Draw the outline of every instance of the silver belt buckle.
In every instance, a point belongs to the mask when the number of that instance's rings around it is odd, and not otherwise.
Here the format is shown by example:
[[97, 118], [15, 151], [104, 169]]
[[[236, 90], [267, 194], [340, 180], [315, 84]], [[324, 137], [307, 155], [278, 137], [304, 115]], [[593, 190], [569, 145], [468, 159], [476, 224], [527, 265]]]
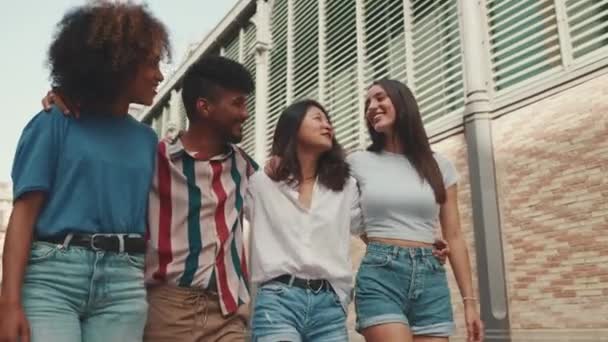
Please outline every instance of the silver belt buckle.
[[105, 234], [92, 234], [91, 237], [90, 244], [90, 248], [94, 251], [100, 251], [103, 250], [95, 246], [95, 238], [99, 236], [103, 236]]
[[117, 237], [119, 241], [119, 246], [118, 253], [124, 253], [125, 249], [125, 236], [128, 236], [128, 234], [109, 234], [97, 233], [91, 235], [90, 248], [94, 251], [103, 251], [102, 249], [96, 246], [95, 245], [95, 238], [98, 237]]

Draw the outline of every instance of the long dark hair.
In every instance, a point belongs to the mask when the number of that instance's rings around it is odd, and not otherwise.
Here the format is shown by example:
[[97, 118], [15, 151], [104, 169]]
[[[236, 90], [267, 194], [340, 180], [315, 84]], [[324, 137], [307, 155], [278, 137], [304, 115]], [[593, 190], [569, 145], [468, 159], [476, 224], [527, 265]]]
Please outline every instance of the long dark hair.
[[[283, 111], [277, 123], [274, 134], [271, 155], [278, 156], [280, 161], [269, 176], [275, 181], [286, 181], [291, 184], [298, 184], [302, 179], [301, 169], [297, 155], [297, 139], [299, 129], [308, 109], [312, 107], [317, 107], [324, 113], [328, 121], [330, 120], [329, 116], [323, 106], [314, 100], [306, 99], [292, 104]], [[317, 170], [317, 175], [319, 182], [329, 189], [336, 191], [341, 191], [350, 175], [350, 169], [348, 164], [346, 163], [344, 150], [334, 137], [332, 140], [332, 145], [331, 149], [321, 155], [318, 161]]]
[[[404, 154], [416, 170], [422, 181], [427, 181], [433, 189], [435, 197], [437, 203], [441, 204], [445, 202], [446, 198], [446, 193], [442, 175], [439, 167], [433, 155], [427, 134], [426, 134], [416, 100], [409, 88], [404, 84], [398, 81], [390, 79], [381, 79], [374, 82], [372, 85], [377, 85], [383, 88], [395, 108], [396, 116], [394, 127], [394, 131], [397, 137], [404, 147]], [[368, 131], [371, 137], [372, 143], [367, 149], [368, 151], [379, 152], [383, 150], [386, 144], [386, 136], [382, 133], [376, 132], [368, 120], [366, 120]], [[365, 109], [366, 113], [369, 105], [366, 102]]]

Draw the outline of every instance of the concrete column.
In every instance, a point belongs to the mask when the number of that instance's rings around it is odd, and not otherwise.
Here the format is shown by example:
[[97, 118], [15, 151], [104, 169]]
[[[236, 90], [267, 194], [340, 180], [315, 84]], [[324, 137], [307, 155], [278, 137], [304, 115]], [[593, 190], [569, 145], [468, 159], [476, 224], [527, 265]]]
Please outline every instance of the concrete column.
[[256, 67], [256, 77], [255, 128], [255, 148], [254, 157], [259, 163], [263, 163], [266, 158], [266, 132], [268, 109], [269, 63], [270, 37], [270, 6], [267, 0], [257, 0], [256, 27], [256, 41], [254, 50]]
[[327, 79], [326, 72], [326, 2], [328, 0], [318, 0], [318, 59], [318, 98], [320, 103], [325, 106], [327, 97], [326, 90], [325, 88]]
[[411, 5], [411, 0], [403, 0], [404, 24], [404, 30], [406, 50], [405, 52], [406, 56], [406, 77], [407, 85], [414, 95], [416, 95], [415, 83], [414, 70], [415, 70], [413, 48], [413, 24], [414, 20]]
[[358, 110], [357, 117], [361, 119], [358, 120], [358, 147], [363, 148], [367, 134], [368, 134], [365, 122], [362, 117], [365, 110], [364, 103], [365, 105], [364, 91], [368, 85], [366, 84], [365, 73], [366, 62], [365, 57], [365, 35], [364, 20], [365, 13], [363, 0], [356, 0], [355, 7], [356, 5], [356, 31], [357, 53], [357, 81], [357, 86]]
[[483, 17], [482, 5], [480, 1], [460, 0], [459, 4], [462, 35], [466, 94], [464, 116], [470, 178], [478, 280], [481, 311], [481, 316], [486, 328], [486, 341], [510, 341], [510, 328], [503, 248], [495, 169], [492, 133], [492, 120], [490, 116], [490, 62], [486, 46], [487, 42], [484, 34], [488, 29]]
[[238, 59], [239, 63], [243, 64], [245, 60], [246, 56], [245, 39], [245, 32], [244, 28], [241, 27], [239, 30], [239, 36], [238, 34], [239, 40], [238, 44], [239, 54]]
[[167, 125], [165, 134], [172, 137], [176, 136], [180, 129], [180, 125], [181, 121], [180, 116], [180, 109], [181, 95], [176, 89], [172, 89], [170, 98], [169, 103], [170, 103], [169, 110], [169, 119]]
[[294, 30], [295, 22], [294, 16], [295, 16], [295, 0], [287, 0], [287, 50], [286, 73], [286, 102], [288, 106], [294, 99], [294, 50], [295, 34]]

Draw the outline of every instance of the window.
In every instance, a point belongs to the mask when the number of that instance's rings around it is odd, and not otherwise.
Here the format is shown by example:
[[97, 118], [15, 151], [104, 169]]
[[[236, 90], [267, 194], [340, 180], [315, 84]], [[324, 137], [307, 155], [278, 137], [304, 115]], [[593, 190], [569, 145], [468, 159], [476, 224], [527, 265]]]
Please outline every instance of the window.
[[499, 92], [513, 87], [529, 80], [536, 76], [541, 75], [561, 67], [561, 56], [554, 0], [488, 0], [487, 8], [490, 31], [491, 54], [494, 84], [495, 91]]
[[408, 61], [414, 65], [414, 87], [416, 97], [424, 123], [427, 124], [448, 114], [462, 110], [464, 106], [464, 87], [461, 51], [460, 32], [457, 0], [412, 0], [413, 26], [412, 30], [413, 50], [413, 61]]
[[366, 73], [365, 82], [367, 86], [375, 80], [385, 77], [397, 79], [403, 82], [407, 82], [406, 77], [406, 48], [403, 0], [365, 0], [364, 4], [365, 58], [365, 68]]
[[270, 150], [274, 131], [279, 115], [286, 105], [287, 75], [287, 0], [276, 0], [273, 5], [271, 19], [271, 24], [272, 48], [270, 52], [269, 81], [269, 85], [268, 89], [269, 99], [268, 106], [269, 110], [267, 120], [266, 134], [267, 148]]
[[575, 60], [588, 55], [602, 51], [605, 53], [608, 46], [608, 2], [604, 0], [566, 0], [566, 8], [573, 52], [573, 57]]
[[239, 50], [239, 38], [238, 31], [237, 33], [224, 47], [224, 57], [231, 59], [238, 62], [240, 61]]
[[326, 101], [325, 105], [331, 116], [337, 139], [346, 149], [357, 149], [359, 143], [358, 139], [359, 135], [358, 125], [360, 118], [358, 103], [360, 95], [357, 84], [357, 52], [356, 13], [355, 0], [346, 0], [342, 1], [327, 1], [326, 8], [326, 32], [323, 40], [326, 47], [326, 63], [325, 67], [327, 79], [325, 87], [326, 91]]
[[[244, 125], [243, 130], [243, 139], [241, 146], [247, 153], [253, 156], [255, 152], [255, 104], [256, 98], [255, 91], [247, 98], [247, 102], [246, 104], [249, 116]], [[244, 35], [243, 50], [244, 56], [241, 56], [244, 65], [251, 73], [254, 81], [256, 77], [255, 51], [256, 35], [256, 26], [250, 23], [244, 30]]]
[[294, 29], [294, 39], [293, 43], [294, 59], [294, 72], [293, 76], [294, 96], [294, 100], [309, 98], [318, 99], [319, 94], [318, 79], [319, 58], [318, 51], [319, 30], [318, 29], [318, 0], [298, 0], [294, 2], [294, 21], [293, 25]]

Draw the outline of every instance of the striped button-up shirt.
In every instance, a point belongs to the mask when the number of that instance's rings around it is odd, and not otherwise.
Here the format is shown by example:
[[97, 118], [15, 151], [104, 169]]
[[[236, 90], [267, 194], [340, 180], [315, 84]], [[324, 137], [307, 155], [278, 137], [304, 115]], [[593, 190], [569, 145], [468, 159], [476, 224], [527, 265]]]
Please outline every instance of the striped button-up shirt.
[[164, 140], [158, 144], [155, 173], [149, 199], [148, 228], [148, 245], [146, 259], [146, 284], [151, 285], [162, 283], [184, 287], [211, 288], [217, 289], [223, 314], [234, 313], [239, 305], [249, 301], [248, 271], [243, 236], [243, 201], [249, 177], [257, 168], [257, 164], [237, 146], [229, 145], [225, 153], [205, 160], [198, 158], [196, 154], [185, 150], [180, 139]]

